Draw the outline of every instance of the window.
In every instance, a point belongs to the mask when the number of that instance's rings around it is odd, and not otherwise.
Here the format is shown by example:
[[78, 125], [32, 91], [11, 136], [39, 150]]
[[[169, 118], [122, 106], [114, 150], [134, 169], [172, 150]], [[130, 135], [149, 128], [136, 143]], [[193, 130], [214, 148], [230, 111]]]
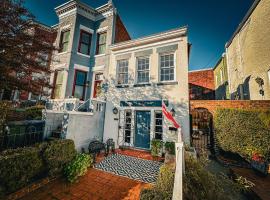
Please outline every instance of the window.
[[156, 111], [155, 114], [155, 139], [159, 139], [162, 140], [163, 124], [163, 118], [162, 111]]
[[124, 130], [125, 136], [124, 134], [124, 139], [126, 143], [130, 143], [131, 141], [131, 126], [132, 114], [131, 110], [126, 110], [125, 113], [125, 125]]
[[86, 55], [89, 55], [90, 53], [91, 40], [92, 36], [91, 34], [85, 31], [81, 30], [80, 34], [80, 38], [79, 43], [78, 52]]
[[118, 60], [117, 63], [117, 84], [119, 85], [124, 84], [128, 84], [128, 60]]
[[59, 71], [55, 71], [54, 80], [53, 94], [53, 97], [51, 97], [57, 99], [61, 98], [61, 91], [63, 82], [64, 72], [63, 70]]
[[174, 72], [175, 68], [174, 63], [174, 54], [165, 54], [160, 56], [160, 81], [173, 81], [174, 79]]
[[142, 57], [137, 59], [137, 83], [148, 83], [149, 81], [149, 58], [147, 57]]
[[64, 30], [66, 31], [62, 31], [61, 34], [59, 47], [59, 49], [60, 47], [59, 52], [66, 52], [68, 48], [69, 38], [70, 34], [70, 30]]
[[101, 73], [99, 73], [95, 75], [94, 88], [93, 94], [93, 98], [96, 98], [100, 95], [101, 91], [101, 86], [103, 78], [103, 74]]
[[40, 63], [41, 66], [46, 67], [48, 66], [48, 60], [49, 56], [48, 53], [42, 52], [38, 52], [37, 55], [36, 61]]
[[96, 52], [97, 56], [99, 54], [104, 54], [106, 49], [106, 37], [107, 33], [105, 32], [101, 33], [97, 33], [97, 43]]
[[79, 98], [80, 100], [84, 100], [84, 97], [86, 85], [87, 72], [82, 71], [78, 70], [75, 70], [75, 78], [73, 87], [73, 91], [72, 95], [76, 98]]

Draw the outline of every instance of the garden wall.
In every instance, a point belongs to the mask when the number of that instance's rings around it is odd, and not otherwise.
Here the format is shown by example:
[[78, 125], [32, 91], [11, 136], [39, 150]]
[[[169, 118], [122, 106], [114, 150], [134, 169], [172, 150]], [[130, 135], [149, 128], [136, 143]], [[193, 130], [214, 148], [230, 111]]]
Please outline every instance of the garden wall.
[[214, 115], [218, 108], [234, 108], [256, 110], [270, 110], [270, 100], [191, 100], [190, 103], [190, 112], [197, 108], [205, 108], [207, 109]]

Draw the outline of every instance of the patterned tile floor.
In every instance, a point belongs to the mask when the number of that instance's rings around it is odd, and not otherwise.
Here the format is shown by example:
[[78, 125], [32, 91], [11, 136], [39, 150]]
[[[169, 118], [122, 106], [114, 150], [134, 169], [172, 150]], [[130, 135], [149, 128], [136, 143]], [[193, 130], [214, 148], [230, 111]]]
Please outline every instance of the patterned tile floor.
[[[151, 187], [151, 185], [138, 181], [115, 175], [91, 168], [88, 171], [86, 175], [80, 178], [78, 182], [73, 184], [69, 184], [63, 179], [58, 179], [35, 191], [22, 198], [22, 200], [88, 200], [138, 200], [141, 189], [147, 187]], [[117, 152], [126, 155], [138, 157], [151, 160], [156, 160], [147, 152], [142, 151], [126, 150], [125, 151], [117, 150]], [[97, 159], [97, 162], [101, 161], [104, 157], [100, 155]]]

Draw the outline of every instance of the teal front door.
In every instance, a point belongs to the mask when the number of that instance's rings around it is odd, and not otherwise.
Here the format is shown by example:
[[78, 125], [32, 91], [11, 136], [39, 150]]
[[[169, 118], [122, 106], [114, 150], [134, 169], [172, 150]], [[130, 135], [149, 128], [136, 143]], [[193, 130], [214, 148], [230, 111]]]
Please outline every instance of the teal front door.
[[150, 111], [136, 111], [136, 118], [135, 137], [135, 147], [139, 148], [148, 149], [150, 148], [150, 115], [151, 117]]

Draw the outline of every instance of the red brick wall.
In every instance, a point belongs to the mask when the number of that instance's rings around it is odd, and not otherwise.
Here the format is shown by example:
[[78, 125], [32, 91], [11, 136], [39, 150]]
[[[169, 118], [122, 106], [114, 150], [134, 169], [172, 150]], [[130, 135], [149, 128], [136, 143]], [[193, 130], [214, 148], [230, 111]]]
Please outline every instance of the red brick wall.
[[117, 15], [116, 20], [116, 24], [115, 37], [115, 41], [113, 42], [117, 43], [129, 40], [131, 39], [128, 32], [121, 19], [119, 16], [120, 15]]
[[190, 100], [204, 100], [206, 99], [213, 100], [215, 99], [214, 88], [215, 90], [214, 81], [214, 74], [212, 69], [208, 70], [193, 71], [189, 72], [188, 76], [189, 82], [189, 92]]
[[212, 69], [208, 69], [210, 70], [191, 71], [188, 74], [189, 83], [195, 85], [199, 86], [213, 90], [215, 89], [214, 80], [214, 74]]
[[191, 113], [195, 108], [205, 108], [209, 110], [212, 114], [215, 114], [216, 110], [220, 108], [237, 108], [241, 109], [260, 110], [270, 110], [270, 100], [191, 100], [190, 103], [190, 109]]

